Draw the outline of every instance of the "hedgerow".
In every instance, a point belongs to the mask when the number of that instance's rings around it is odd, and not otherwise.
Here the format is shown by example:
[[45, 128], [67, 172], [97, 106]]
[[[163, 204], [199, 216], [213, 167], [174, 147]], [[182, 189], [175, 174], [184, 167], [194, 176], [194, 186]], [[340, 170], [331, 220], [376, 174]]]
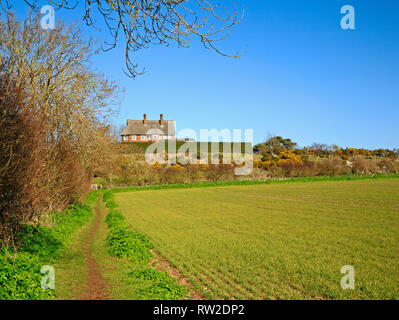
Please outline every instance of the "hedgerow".
[[76, 204], [71, 206], [63, 212], [51, 214], [49, 225], [24, 225], [18, 236], [18, 241], [21, 245], [17, 250], [4, 247], [0, 249], [0, 299], [11, 299], [34, 300], [49, 299], [54, 297], [54, 290], [44, 290], [41, 286], [41, 280], [44, 275], [40, 272], [42, 265], [51, 265], [65, 247], [71, 236], [75, 231], [89, 220], [92, 215], [92, 209], [88, 205]]
[[313, 182], [345, 181], [384, 179], [399, 179], [399, 174], [369, 174], [371, 175], [363, 174], [362, 175], [356, 174], [344, 174], [346, 175], [326, 176], [293, 177], [291, 178], [276, 178], [257, 180], [239, 180], [217, 181], [209, 181], [190, 183], [161, 184], [140, 186], [118, 187], [112, 188], [112, 193], [118, 193], [142, 191], [154, 190], [171, 189], [205, 188], [212, 187], [240, 186], [251, 185], [277, 184], [290, 183]]
[[116, 257], [124, 259], [128, 259], [135, 264], [136, 269], [128, 274], [129, 277], [140, 279], [148, 281], [148, 286], [139, 289], [139, 293], [146, 299], [176, 300], [181, 298], [187, 294], [187, 288], [176, 283], [175, 279], [171, 277], [165, 272], [157, 270], [148, 266], [148, 262], [155, 256], [149, 251], [153, 248], [146, 236], [140, 233], [134, 232], [126, 222], [122, 213], [116, 209], [117, 206], [112, 191], [104, 192], [103, 200], [110, 209], [106, 218], [106, 222], [110, 230], [106, 240], [109, 254]]

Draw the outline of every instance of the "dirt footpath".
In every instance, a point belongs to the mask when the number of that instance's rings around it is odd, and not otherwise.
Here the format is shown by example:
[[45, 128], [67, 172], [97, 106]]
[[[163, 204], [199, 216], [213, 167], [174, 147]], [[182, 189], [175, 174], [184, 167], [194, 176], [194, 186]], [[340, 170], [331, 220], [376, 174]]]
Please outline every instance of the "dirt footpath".
[[92, 251], [92, 246], [95, 235], [100, 223], [101, 215], [100, 205], [101, 197], [99, 197], [97, 201], [95, 210], [96, 218], [93, 226], [89, 232], [85, 248], [86, 258], [88, 266], [88, 273], [86, 285], [86, 290], [84, 294], [78, 299], [83, 300], [108, 300], [108, 296], [106, 290], [106, 283], [102, 275], [101, 270], [98, 264], [95, 259], [94, 255]]

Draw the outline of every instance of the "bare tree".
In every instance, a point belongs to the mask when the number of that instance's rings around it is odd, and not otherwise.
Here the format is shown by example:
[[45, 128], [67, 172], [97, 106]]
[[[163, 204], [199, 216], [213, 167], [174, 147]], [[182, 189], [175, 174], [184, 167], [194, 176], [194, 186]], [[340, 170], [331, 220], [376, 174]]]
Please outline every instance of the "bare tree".
[[[230, 14], [226, 8], [221, 8], [211, 0], [99, 0], [82, 0], [85, 4], [85, 11], [82, 18], [87, 25], [95, 27], [95, 18], [99, 13], [108, 29], [111, 41], [104, 41], [103, 51], [114, 49], [121, 34], [125, 37], [125, 55], [127, 75], [134, 77], [143, 72], [138, 70], [138, 65], [132, 61], [132, 54], [143, 48], [156, 44], [167, 45], [174, 42], [180, 47], [189, 47], [191, 43], [190, 39], [193, 35], [199, 39], [205, 48], [213, 50], [222, 55], [237, 58], [241, 56], [240, 52], [230, 55], [219, 49], [218, 42], [225, 39], [230, 35], [232, 28], [242, 20], [244, 13], [244, 9], [239, 11], [233, 2], [234, 8]], [[75, 10], [80, 0], [48, 0], [50, 4], [57, 9], [67, 9]], [[0, 7], [1, 11], [7, 11], [11, 8], [10, 4], [13, 0], [0, 0]], [[26, 4], [35, 10], [40, 9], [36, 0], [24, 0]]]
[[66, 27], [60, 21], [52, 32], [47, 32], [40, 27], [40, 15], [26, 17], [23, 22], [18, 22], [11, 13], [4, 21], [0, 21], [0, 181], [0, 216], [5, 213], [9, 218], [0, 220], [0, 224], [9, 225], [9, 221], [24, 222], [46, 211], [63, 210], [69, 203], [81, 199], [89, 189], [93, 171], [114, 156], [112, 141], [108, 128], [110, 119], [117, 110], [117, 86], [102, 75], [93, 71], [90, 67], [90, 58], [94, 53], [91, 45], [82, 39], [80, 28], [73, 26]]

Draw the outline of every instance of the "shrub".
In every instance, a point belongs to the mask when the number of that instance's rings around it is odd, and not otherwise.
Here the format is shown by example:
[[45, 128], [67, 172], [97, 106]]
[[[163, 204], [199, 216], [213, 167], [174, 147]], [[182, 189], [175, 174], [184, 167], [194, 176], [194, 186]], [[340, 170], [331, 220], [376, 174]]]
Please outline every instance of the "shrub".
[[315, 161], [316, 167], [315, 166], [316, 175], [327, 176], [343, 175], [352, 173], [351, 172], [351, 168], [345, 163], [347, 162], [342, 160], [336, 159], [328, 159], [316, 162]]
[[302, 164], [302, 160], [300, 156], [294, 153], [295, 152], [291, 150], [289, 151], [284, 151], [280, 153], [280, 158], [277, 162], [279, 166], [282, 166], [287, 164], [298, 165]]
[[352, 159], [351, 158], [352, 166], [352, 172], [356, 174], [375, 174], [380, 172], [380, 170], [375, 160], [360, 158], [362, 157], [357, 157]]
[[129, 227], [119, 227], [111, 230], [107, 236], [106, 240], [108, 247], [108, 252], [113, 256], [120, 258], [127, 258], [134, 262], [139, 263], [143, 263], [148, 262], [152, 257], [153, 259], [153, 254], [149, 251], [152, 247], [146, 238], [143, 234], [136, 233], [132, 231]]
[[106, 221], [108, 228], [113, 229], [111, 228], [121, 227], [125, 224], [124, 219], [125, 219], [121, 212], [120, 212], [117, 210], [113, 209], [107, 214]]
[[220, 164], [218, 165], [209, 165], [206, 172], [206, 179], [210, 181], [219, 181], [232, 180], [235, 178], [234, 171], [234, 166], [229, 164]]
[[381, 172], [386, 173], [398, 173], [399, 171], [399, 162], [394, 160], [388, 159], [381, 159], [377, 164]]
[[147, 267], [143, 267], [145, 268], [135, 270], [129, 273], [129, 276], [132, 276], [136, 278], [148, 280], [152, 280], [163, 281], [168, 280], [169, 276], [166, 272], [162, 271], [159, 271], [155, 269]]
[[182, 169], [182, 166], [181, 165], [176, 163], [177, 164], [172, 165], [171, 168], [171, 169], [176, 170], [178, 171]]
[[113, 193], [110, 191], [106, 191], [103, 196], [103, 200], [106, 204], [106, 207], [110, 209], [113, 209], [117, 207], [118, 206], [115, 201], [114, 198]]
[[50, 298], [54, 296], [54, 292], [51, 290], [43, 290], [41, 287], [41, 280], [43, 276], [40, 272], [42, 264], [37, 257], [28, 253], [19, 253], [11, 256], [3, 249], [0, 253], [0, 284], [1, 282], [0, 291], [0, 300], [38, 300]]
[[149, 299], [168, 300], [178, 300], [187, 294], [187, 288], [186, 288], [175, 283], [175, 281], [169, 281], [157, 282], [153, 284], [146, 288], [140, 289], [139, 292]]
[[151, 280], [152, 284], [149, 286], [140, 290], [141, 293], [145, 295], [148, 300], [152, 298], [162, 300], [175, 300], [179, 299], [187, 294], [187, 288], [176, 283], [176, 280], [168, 275], [166, 272], [147, 267], [143, 267], [145, 268], [135, 270], [129, 273], [129, 276], [141, 279], [147, 280]]

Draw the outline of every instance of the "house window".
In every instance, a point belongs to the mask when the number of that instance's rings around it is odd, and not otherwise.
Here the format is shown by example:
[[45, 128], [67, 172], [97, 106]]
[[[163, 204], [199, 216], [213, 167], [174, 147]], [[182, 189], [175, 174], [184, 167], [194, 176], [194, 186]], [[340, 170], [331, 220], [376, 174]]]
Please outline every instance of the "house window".
[[158, 135], [152, 135], [152, 140], [157, 140], [158, 139]]
[[145, 135], [141, 135], [141, 140], [146, 140], [146, 136]]
[[132, 135], [131, 138], [132, 141], [136, 141], [136, 135]]
[[126, 141], [128, 141], [128, 136], [123, 136], [123, 140]]

